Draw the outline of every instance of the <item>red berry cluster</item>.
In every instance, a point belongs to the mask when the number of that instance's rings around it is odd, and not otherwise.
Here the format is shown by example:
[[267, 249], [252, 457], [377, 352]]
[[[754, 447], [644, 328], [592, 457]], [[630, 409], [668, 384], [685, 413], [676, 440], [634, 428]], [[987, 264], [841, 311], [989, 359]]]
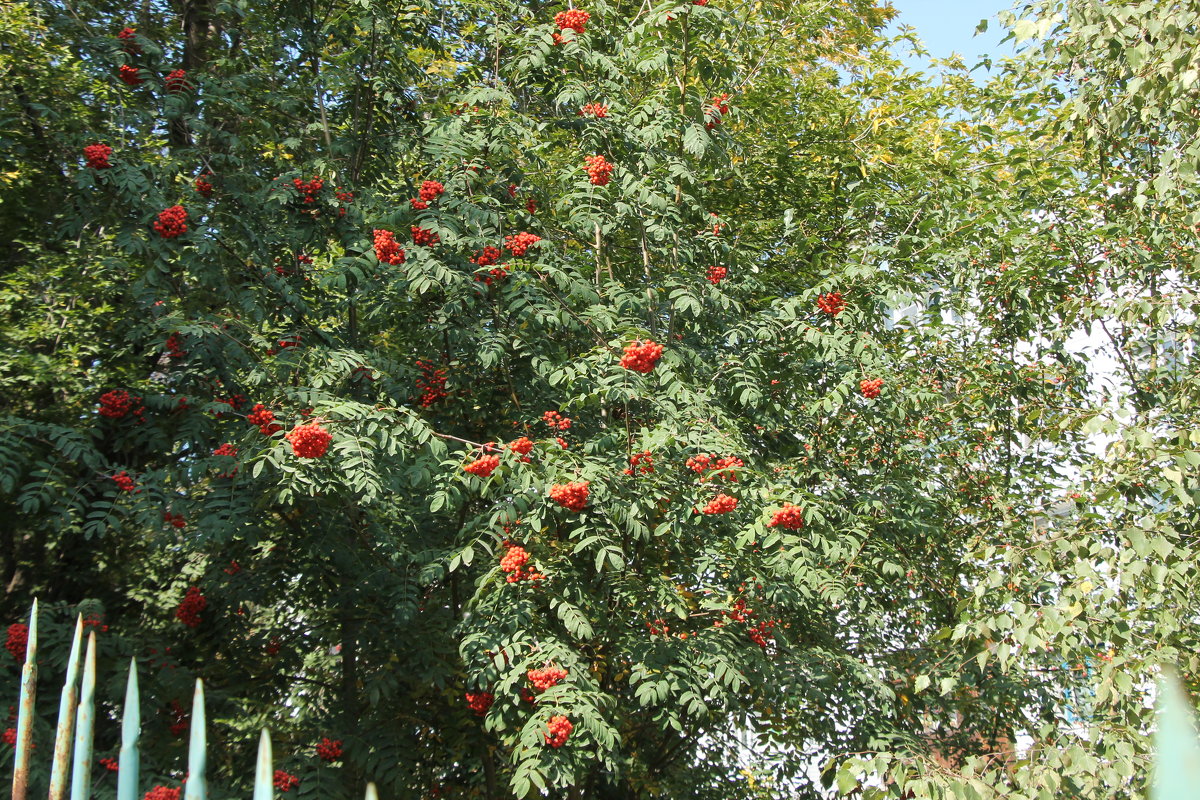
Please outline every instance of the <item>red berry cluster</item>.
[[175, 617], [189, 627], [194, 628], [199, 626], [201, 622], [200, 613], [207, 607], [207, 600], [198, 587], [192, 586], [188, 590], [184, 598], [175, 611]]
[[211, 198], [214, 191], [214, 185], [206, 178], [211, 177], [211, 173], [206, 173], [195, 178], [194, 185], [195, 191], [206, 199]]
[[409, 200], [411, 209], [415, 211], [421, 211], [429, 208], [429, 204], [421, 199], [413, 198]]
[[113, 150], [111, 146], [101, 143], [95, 143], [84, 147], [83, 152], [86, 162], [87, 167], [93, 169], [106, 169], [112, 167], [108, 160]]
[[186, 518], [181, 514], [175, 514], [170, 511], [165, 511], [163, 515], [164, 522], [178, 529], [186, 528]]
[[830, 315], [835, 316], [842, 312], [846, 308], [846, 303], [841, 293], [836, 292], [822, 294], [818, 297], [817, 304], [818, 308], [823, 312]]
[[444, 185], [438, 181], [426, 180], [421, 185], [419, 189], [419, 198], [427, 203], [435, 201], [440, 195], [444, 193]]
[[577, 113], [578, 116], [582, 116], [596, 118], [607, 118], [609, 110], [608, 105], [596, 103], [587, 103]]
[[587, 503], [589, 492], [589, 481], [578, 481], [565, 484], [553, 484], [549, 491], [549, 498], [570, 511], [578, 512], [583, 510]]
[[508, 583], [518, 583], [524, 580], [535, 582], [544, 580], [546, 576], [530, 566], [527, 570], [526, 565], [529, 561], [530, 556], [523, 547], [510, 544], [500, 562], [500, 569], [508, 574], [506, 579]]
[[[169, 705], [168, 713], [170, 714], [172, 722], [168, 725], [171, 732], [175, 737], [180, 737], [188, 730], [188, 715], [185, 711], [181, 703], [177, 700], [172, 700]], [[171, 648], [167, 647], [165, 651], [169, 652]], [[197, 625], [199, 621], [197, 618]]]
[[733, 497], [719, 492], [705, 507], [701, 509], [701, 513], [708, 515], [713, 515], [727, 513], [735, 510], [738, 504], [738, 500]]
[[[687, 468], [702, 476], [701, 481], [705, 481], [712, 477], [722, 477], [735, 483], [738, 479], [735, 469], [744, 467], [744, 462], [738, 457], [728, 456], [717, 458], [709, 454], [700, 454], [687, 459], [685, 464]], [[710, 470], [712, 474], [706, 475]]]
[[724, 115], [728, 114], [728, 108], [727, 101], [730, 96], [726, 93], [714, 97], [710, 100], [710, 104], [705, 113], [707, 119], [706, 124], [706, 129], [710, 129], [722, 123]]
[[775, 619], [761, 621], [758, 625], [750, 627], [747, 632], [750, 639], [764, 650], [767, 649], [772, 632], [777, 623]]
[[532, 450], [534, 446], [533, 441], [528, 438], [523, 436], [511, 442], [507, 445], [508, 449], [518, 454], [522, 462], [530, 462], [529, 454]]
[[100, 396], [99, 401], [100, 406], [99, 411], [100, 415], [113, 419], [121, 419], [132, 413], [140, 418], [144, 411], [140, 397], [131, 395], [126, 390], [112, 390]]
[[572, 424], [572, 419], [561, 416], [558, 411], [551, 410], [545, 412], [542, 416], [542, 421], [546, 423], [551, 429], [560, 430], [569, 430]]
[[163, 238], [174, 238], [182, 235], [188, 231], [187, 223], [188, 217], [187, 212], [182, 205], [175, 205], [160, 212], [151, 227]]
[[510, 251], [514, 257], [524, 257], [530, 246], [542, 240], [541, 237], [531, 233], [526, 232], [522, 232], [515, 235], [506, 236], [505, 239], [504, 247]]
[[138, 68], [128, 65], [121, 65], [118, 72], [118, 76], [126, 85], [135, 86], [142, 84], [144, 80]]
[[766, 527], [782, 527], [789, 530], [797, 530], [802, 528], [804, 524], [802, 508], [789, 503], [785, 503], [782, 508], [778, 510], [773, 514], [772, 518]]
[[620, 360], [620, 367], [645, 374], [651, 372], [662, 355], [663, 347], [652, 340], [636, 340], [624, 348], [623, 355]]
[[701, 6], [705, 6], [708, 4], [708, 0], [692, 0], [693, 5]]
[[109, 630], [109, 626], [105, 624], [102, 616], [93, 614], [82, 619], [82, 625], [84, 628], [91, 627], [101, 632], [106, 632]]
[[490, 708], [494, 702], [494, 694], [484, 691], [466, 691], [465, 696], [469, 710], [480, 716], [484, 716]]
[[464, 470], [469, 473], [482, 477], [489, 477], [499, 465], [500, 457], [495, 455], [484, 455], [464, 466]]
[[434, 246], [440, 242], [440, 236], [431, 230], [412, 225], [410, 229], [414, 244], [425, 246]]
[[181, 788], [170, 788], [165, 786], [157, 785], [145, 793], [143, 800], [180, 800]]
[[299, 778], [283, 770], [275, 770], [273, 780], [274, 787], [282, 792], [288, 792], [295, 788], [300, 783]]
[[239, 450], [230, 443], [224, 443], [212, 451], [212, 455], [217, 456], [237, 457]]
[[302, 345], [303, 339], [301, 335], [297, 334], [277, 340], [277, 346], [266, 351], [267, 355], [274, 355], [287, 349], [298, 347]]
[[117, 759], [110, 757], [103, 757], [98, 760], [98, 763], [108, 771], [111, 772], [118, 772], [119, 768], [119, 763]]
[[549, 666], [535, 670], [528, 670], [527, 677], [536, 692], [541, 693], [553, 687], [563, 680], [567, 678], [568, 672], [561, 668], [553, 666]]
[[315, 421], [298, 425], [285, 435], [285, 439], [291, 443], [294, 454], [301, 458], [319, 458], [325, 455], [333, 437], [319, 422]]
[[339, 186], [334, 189], [335, 196], [339, 201], [347, 204], [352, 204], [355, 197], [353, 193], [345, 190]]
[[585, 158], [585, 169], [589, 177], [591, 185], [602, 186], [609, 184], [614, 165], [606, 161], [604, 155], [594, 155]]
[[248, 422], [259, 427], [260, 433], [267, 435], [271, 435], [283, 429], [282, 426], [274, 422], [275, 416], [273, 412], [260, 403], [255, 405], [246, 418]]
[[5, 647], [13, 658], [18, 661], [24, 661], [26, 654], [29, 630], [27, 625], [23, 623], [15, 623], [8, 626], [7, 637]]
[[170, 72], [165, 79], [165, 87], [168, 92], [175, 93], [181, 92], [191, 88], [191, 84], [187, 79], [186, 71], [182, 69], [177, 69]]
[[17, 741], [17, 732], [15, 727], [10, 727], [5, 729], [1, 737], [5, 743], [11, 746], [15, 746]]
[[178, 332], [172, 332], [168, 337], [165, 343], [165, 348], [169, 357], [173, 359], [179, 359], [183, 358], [187, 355], [186, 351], [182, 349], [183, 342], [182, 338]]
[[342, 740], [332, 740], [327, 737], [323, 737], [320, 743], [317, 744], [315, 749], [317, 757], [327, 762], [332, 762], [342, 757], [343, 753], [343, 744]]
[[141, 53], [141, 48], [134, 40], [136, 33], [136, 29], [132, 27], [125, 27], [117, 34], [117, 38], [122, 41], [122, 48], [124, 52], [130, 55], [137, 55]]
[[417, 360], [416, 365], [422, 374], [416, 380], [416, 386], [421, 392], [420, 405], [427, 408], [448, 397], [446, 370], [442, 368], [435, 369], [432, 363], [422, 360]]
[[565, 716], [559, 715], [555, 715], [550, 718], [548, 722], [548, 733], [544, 735], [545, 743], [552, 748], [558, 748], [563, 746], [567, 741], [573, 729], [573, 725]]
[[868, 399], [873, 399], [879, 397], [884, 382], [882, 378], [878, 378], [873, 380], [864, 380], [860, 381], [860, 390], [862, 395]]
[[640, 473], [645, 474], [654, 473], [652, 454], [648, 451], [632, 454], [630, 458], [630, 467], [624, 470], [624, 475], [634, 475], [635, 469]]
[[728, 269], [723, 266], [717, 266], [709, 266], [706, 275], [707, 280], [713, 285], [717, 285], [723, 281], [727, 275]]
[[530, 197], [527, 201], [526, 205], [526, 209], [529, 214], [535, 214], [537, 209], [537, 205], [534, 198]]
[[131, 492], [135, 490], [136, 484], [134, 479], [124, 470], [110, 477], [122, 491]]
[[386, 230], [375, 229], [373, 233], [374, 251], [379, 262], [394, 265], [405, 264], [406, 256], [405, 252], [396, 241], [394, 233]]
[[241, 569], [239, 562], [235, 560], [231, 560], [228, 566], [223, 570], [226, 574], [233, 575], [239, 573]]
[[586, 24], [590, 18], [590, 14], [580, 9], [570, 9], [570, 10], [557, 13], [554, 18], [554, 23], [562, 32], [569, 29], [578, 34], [582, 34], [585, 30]]
[[298, 192], [302, 195], [302, 199], [305, 204], [313, 204], [317, 202], [317, 196], [324, 185], [324, 181], [317, 176], [313, 176], [310, 181], [306, 182], [298, 178], [293, 179], [292, 183]]
[[499, 260], [502, 254], [500, 249], [493, 246], [485, 246], [482, 251], [478, 252], [473, 258], [469, 259], [470, 262], [482, 267], [490, 266], [496, 264]]

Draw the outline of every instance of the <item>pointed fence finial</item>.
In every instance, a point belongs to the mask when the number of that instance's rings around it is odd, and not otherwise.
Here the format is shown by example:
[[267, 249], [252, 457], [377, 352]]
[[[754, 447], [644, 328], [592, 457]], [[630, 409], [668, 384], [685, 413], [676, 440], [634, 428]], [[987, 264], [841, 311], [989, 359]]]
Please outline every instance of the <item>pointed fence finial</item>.
[[197, 679], [194, 694], [191, 715], [187, 781], [184, 787], [184, 800], [206, 800], [207, 791], [206, 774], [206, 731], [204, 690], [202, 680]]
[[37, 681], [37, 639], [38, 603], [35, 598], [31, 610], [26, 649], [26, 656], [22, 671], [17, 732], [17, 742], [15, 750], [12, 800], [25, 800], [28, 786], [30, 753], [32, 749], [32, 728]]
[[256, 766], [255, 781], [253, 800], [273, 800], [274, 778], [272, 766], [272, 750], [268, 731], [264, 728], [261, 735]]
[[66, 793], [72, 745], [72, 735], [75, 718], [75, 709], [78, 699], [78, 682], [82, 635], [82, 615], [78, 615], [67, 665], [67, 673], [61, 693], [58, 721], [56, 732], [49, 792], [49, 800], [64, 800]]
[[75, 727], [75, 739], [70, 798], [74, 800], [89, 800], [91, 788], [91, 775], [94, 737], [96, 665], [96, 639], [95, 630], [89, 633]]
[[139, 744], [140, 730], [140, 704], [136, 660], [131, 657], [122, 723], [121, 742], [118, 765], [117, 800], [139, 800], [140, 764]]

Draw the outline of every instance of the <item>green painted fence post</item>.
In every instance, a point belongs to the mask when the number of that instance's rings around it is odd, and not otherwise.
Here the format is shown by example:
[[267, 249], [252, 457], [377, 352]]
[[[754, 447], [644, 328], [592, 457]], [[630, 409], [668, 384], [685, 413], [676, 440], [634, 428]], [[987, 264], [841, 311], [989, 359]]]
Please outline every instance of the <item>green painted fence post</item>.
[[29, 623], [25, 662], [22, 671], [17, 732], [17, 742], [15, 750], [12, 800], [25, 800], [28, 786], [30, 752], [32, 748], [32, 728], [37, 680], [37, 630], [38, 604], [36, 598], [33, 603]]
[[67, 668], [66, 678], [61, 692], [58, 721], [56, 732], [49, 792], [49, 800], [65, 800], [72, 744], [72, 736], [78, 692], [77, 688], [82, 636], [82, 616], [78, 615], [75, 628]]
[[264, 728], [261, 734], [256, 767], [253, 800], [273, 800], [273, 785], [274, 777], [272, 765], [272, 750], [268, 731]]
[[140, 759], [139, 754], [140, 719], [140, 703], [137, 674], [136, 660], [131, 658], [121, 733], [122, 742], [119, 754], [117, 800], [139, 800]]
[[202, 680], [197, 679], [193, 700], [189, 743], [188, 774], [184, 796], [185, 800], [206, 800], [207, 791], [206, 776], [206, 743], [205, 700]]
[[1192, 800], [1200, 795], [1200, 741], [1197, 737], [1191, 704], [1176, 675], [1168, 670], [1159, 682], [1159, 692], [1157, 704], [1159, 711], [1158, 727], [1154, 737], [1156, 755], [1154, 777], [1151, 790], [1151, 800]]
[[365, 800], [378, 800], [378, 795], [376, 786], [373, 782], [369, 782], [366, 787]]
[[71, 800], [89, 800], [91, 786], [91, 776], [94, 736], [96, 663], [96, 636], [93, 630], [89, 633], [75, 729], [74, 757], [71, 786]]

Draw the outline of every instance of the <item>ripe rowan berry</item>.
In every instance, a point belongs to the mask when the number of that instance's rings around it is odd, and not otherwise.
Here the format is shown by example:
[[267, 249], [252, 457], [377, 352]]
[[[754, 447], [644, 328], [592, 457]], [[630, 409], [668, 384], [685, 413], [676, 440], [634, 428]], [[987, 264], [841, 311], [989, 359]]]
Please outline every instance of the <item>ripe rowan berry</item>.
[[396, 241], [394, 233], [386, 230], [375, 229], [373, 235], [374, 251], [379, 262], [394, 265], [405, 264], [406, 256], [405, 252]]
[[317, 757], [326, 762], [332, 762], [342, 757], [343, 753], [343, 744], [342, 740], [332, 740], [327, 737], [323, 737], [321, 741], [316, 745], [315, 750]]
[[838, 292], [833, 292], [822, 294], [818, 297], [817, 304], [818, 308], [823, 312], [832, 316], [836, 316], [845, 309], [846, 303], [842, 295]]
[[267, 435], [271, 435], [283, 429], [282, 426], [274, 422], [275, 417], [273, 412], [261, 404], [256, 404], [246, 418], [248, 422], [259, 427], [260, 433]]
[[484, 455], [479, 458], [464, 466], [464, 470], [469, 473], [482, 477], [489, 477], [499, 465], [500, 457], [495, 455]]
[[571, 428], [572, 419], [561, 416], [558, 411], [551, 410], [543, 413], [542, 419], [551, 429], [560, 430], [567, 430]]
[[143, 800], [180, 800], [181, 788], [177, 787], [173, 788], [157, 785], [145, 793]]
[[126, 26], [116, 36], [122, 43], [122, 50], [129, 55], [138, 55], [142, 52], [140, 47], [136, 42], [134, 38], [136, 35], [136, 28]]
[[723, 266], [709, 266], [706, 275], [707, 280], [713, 285], [717, 285], [723, 281], [727, 275], [728, 269]]
[[207, 600], [198, 587], [193, 586], [188, 589], [186, 594], [175, 612], [175, 617], [188, 627], [194, 628], [200, 625], [201, 621], [200, 613], [207, 607]]
[[195, 178], [194, 185], [195, 191], [203, 197], [207, 199], [211, 197], [214, 191], [214, 185], [206, 179], [211, 176], [211, 173], [206, 173]]
[[607, 161], [603, 155], [594, 155], [585, 158], [585, 169], [589, 177], [590, 183], [597, 186], [603, 186], [609, 183], [615, 166]]
[[135, 490], [136, 484], [134, 479], [124, 470], [110, 477], [122, 491], [131, 492]]
[[100, 143], [84, 146], [83, 151], [87, 167], [93, 169], [107, 169], [111, 167], [108, 159], [113, 151], [112, 147], [106, 144]]
[[543, 668], [535, 670], [528, 670], [527, 677], [532, 684], [535, 691], [541, 693], [551, 688], [569, 676], [566, 670], [553, 666], [548, 666]]
[[419, 198], [427, 203], [436, 200], [440, 195], [444, 193], [444, 185], [436, 181], [426, 180], [421, 185], [419, 189]]
[[446, 384], [447, 380], [445, 369], [434, 369], [432, 364], [423, 360], [417, 360], [416, 365], [422, 374], [416, 380], [416, 386], [421, 392], [420, 403], [422, 407], [429, 407], [447, 397]]
[[286, 434], [285, 439], [291, 443], [295, 455], [302, 458], [319, 458], [325, 455], [333, 437], [317, 420], [311, 422], [298, 425]]
[[620, 361], [620, 367], [645, 374], [651, 372], [662, 355], [663, 347], [652, 340], [636, 340], [624, 348], [624, 353]]
[[578, 481], [565, 484], [553, 484], [549, 491], [549, 497], [563, 507], [575, 512], [582, 511], [586, 505], [589, 494], [589, 481]]
[[790, 530], [797, 530], [803, 527], [804, 522], [803, 517], [803, 512], [801, 508], [789, 503], [785, 503], [782, 508], [776, 511], [773, 516], [767, 527], [774, 527], [778, 526]]
[[534, 447], [534, 443], [527, 437], [523, 436], [509, 443], [508, 448], [519, 455], [522, 462], [529, 462], [530, 459], [528, 455]]
[[28, 625], [21, 623], [15, 623], [8, 626], [7, 637], [5, 647], [13, 658], [18, 661], [25, 661], [28, 639]]
[[606, 104], [592, 103], [587, 103], [577, 113], [578, 116], [590, 117], [596, 119], [606, 118], [608, 116], [609, 108]]
[[537, 205], [534, 198], [530, 197], [527, 201], [526, 206], [527, 213], [532, 215], [536, 213], [537, 209]]
[[648, 451], [643, 452], [632, 454], [630, 458], [630, 468], [624, 469], [624, 474], [629, 475], [634, 475], [635, 467], [638, 473], [647, 474], [654, 472], [652, 454]]
[[434, 246], [440, 242], [440, 236], [431, 230], [415, 226], [411, 226], [411, 233], [414, 244], [424, 246]]
[[530, 246], [542, 240], [541, 237], [527, 232], [523, 232], [505, 237], [504, 247], [510, 251], [514, 257], [524, 257]]
[[423, 200], [415, 198], [411, 198], [409, 201], [411, 209], [417, 211], [425, 210], [429, 208], [429, 204]]
[[119, 768], [119, 763], [117, 759], [110, 757], [102, 757], [97, 762], [109, 772], [118, 772]]
[[879, 397], [881, 392], [881, 388], [884, 382], [882, 378], [878, 378], [873, 380], [864, 380], [860, 381], [860, 391], [863, 396], [868, 399], [873, 399]]
[[465, 696], [469, 710], [480, 716], [484, 716], [494, 703], [494, 694], [484, 691], [466, 691]]
[[720, 492], [716, 497], [711, 500], [700, 512], [709, 515], [721, 514], [730, 512], [737, 508], [738, 499]]
[[187, 232], [188, 213], [183, 206], [177, 204], [160, 212], [152, 226], [155, 231], [164, 239], [174, 238], [182, 235]]
[[141, 405], [141, 398], [130, 394], [124, 390], [112, 390], [100, 396], [99, 401], [100, 406], [98, 410], [101, 415], [108, 418], [117, 419], [123, 418], [131, 413], [140, 417], [144, 409]]
[[577, 34], [582, 34], [585, 30], [586, 24], [590, 18], [589, 12], [578, 9], [572, 9], [555, 14], [554, 23], [561, 31], [572, 30]]
[[299, 778], [283, 770], [275, 770], [273, 780], [273, 785], [281, 792], [288, 792], [295, 788], [300, 783]]
[[170, 510], [164, 511], [163, 518], [164, 522], [178, 529], [186, 528], [186, 518], [181, 514], [173, 514]]
[[548, 722], [548, 733], [544, 735], [545, 743], [552, 748], [558, 748], [563, 746], [567, 741], [573, 729], [573, 725], [565, 716], [559, 715], [555, 715], [550, 718]]
[[313, 176], [310, 181], [306, 182], [299, 178], [295, 178], [292, 182], [295, 189], [300, 193], [303, 203], [308, 204], [315, 204], [318, 199], [318, 194], [322, 189], [324, 185], [324, 180], [317, 176]]
[[126, 84], [130, 86], [136, 86], [141, 84], [145, 81], [138, 69], [129, 65], [120, 65], [118, 73], [118, 77]]
[[166, 90], [171, 93], [180, 93], [193, 87], [188, 80], [186, 71], [182, 69], [177, 69], [170, 72], [164, 80]]

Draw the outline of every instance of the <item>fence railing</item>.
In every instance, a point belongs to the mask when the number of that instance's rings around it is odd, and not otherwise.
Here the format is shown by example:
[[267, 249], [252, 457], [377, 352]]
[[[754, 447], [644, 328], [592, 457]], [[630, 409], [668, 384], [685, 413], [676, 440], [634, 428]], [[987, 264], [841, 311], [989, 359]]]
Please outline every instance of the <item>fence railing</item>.
[[[64, 684], [61, 691], [48, 796], [49, 800], [64, 800], [69, 787], [70, 800], [88, 800], [91, 792], [95, 722], [96, 636], [94, 630], [89, 632], [80, 672], [83, 621], [81, 615], [76, 621]], [[31, 764], [34, 705], [37, 689], [38, 606], [35, 600], [30, 617], [25, 660], [22, 670], [15, 748], [12, 800], [26, 800]], [[141, 800], [139, 746], [141, 730], [140, 698], [136, 660], [131, 659], [127, 681], [121, 728], [121, 742], [118, 759], [116, 800]], [[204, 686], [198, 678], [193, 696], [188, 755], [188, 775], [183, 787], [183, 800], [207, 800], [207, 745]], [[261, 731], [256, 762], [253, 800], [273, 800], [275, 787], [270, 736], [266, 728]], [[369, 783], [366, 788], [366, 800], [378, 800], [375, 784]]]

